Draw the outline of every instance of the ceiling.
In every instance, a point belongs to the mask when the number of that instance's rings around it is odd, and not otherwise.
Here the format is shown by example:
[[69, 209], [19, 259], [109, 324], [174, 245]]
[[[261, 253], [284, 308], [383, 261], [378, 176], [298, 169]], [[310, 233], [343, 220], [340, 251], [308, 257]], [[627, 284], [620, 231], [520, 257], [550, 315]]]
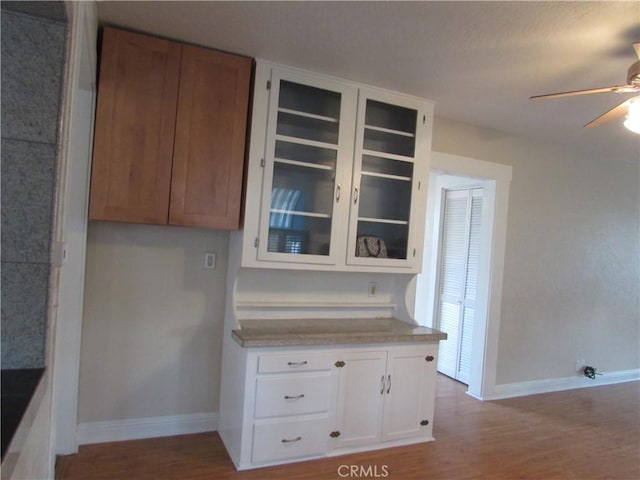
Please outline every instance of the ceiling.
[[624, 84], [628, 67], [637, 60], [631, 44], [640, 41], [640, 2], [485, 2], [481, 1], [463, 2], [277, 2], [99, 1], [98, 8], [100, 21], [310, 70], [423, 97], [434, 100], [436, 116], [563, 145], [579, 152], [594, 153], [608, 161], [619, 160], [638, 163], [640, 155], [640, 137], [622, 127], [622, 119], [595, 128], [583, 129], [583, 125], [632, 95], [611, 93], [532, 101], [530, 95]]

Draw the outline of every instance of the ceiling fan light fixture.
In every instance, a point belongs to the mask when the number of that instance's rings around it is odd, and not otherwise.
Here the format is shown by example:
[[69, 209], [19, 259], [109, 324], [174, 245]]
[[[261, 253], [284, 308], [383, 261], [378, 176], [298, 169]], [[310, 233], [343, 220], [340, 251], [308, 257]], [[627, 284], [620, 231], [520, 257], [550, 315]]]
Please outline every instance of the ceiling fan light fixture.
[[635, 100], [630, 102], [628, 106], [628, 110], [627, 117], [623, 123], [626, 128], [631, 131], [637, 134], [640, 134], [640, 100]]

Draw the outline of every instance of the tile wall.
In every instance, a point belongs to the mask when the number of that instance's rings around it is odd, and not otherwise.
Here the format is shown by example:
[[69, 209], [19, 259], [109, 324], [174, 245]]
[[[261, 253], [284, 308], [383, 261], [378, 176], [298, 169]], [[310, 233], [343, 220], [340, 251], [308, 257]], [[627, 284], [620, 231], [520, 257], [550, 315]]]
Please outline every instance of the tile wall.
[[66, 25], [63, 2], [3, 2], [1, 13], [1, 172], [1, 369], [35, 368], [44, 367], [50, 252], [58, 145], [59, 110], [65, 58]]

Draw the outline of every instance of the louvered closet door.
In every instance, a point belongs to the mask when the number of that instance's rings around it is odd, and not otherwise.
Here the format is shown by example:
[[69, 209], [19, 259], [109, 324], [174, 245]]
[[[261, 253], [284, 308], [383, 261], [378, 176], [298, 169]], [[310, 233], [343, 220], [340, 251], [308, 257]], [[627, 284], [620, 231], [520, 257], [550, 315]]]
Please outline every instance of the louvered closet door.
[[438, 364], [438, 371], [468, 384], [470, 368], [473, 326], [475, 314], [482, 204], [482, 188], [459, 190], [445, 190], [441, 244], [438, 305], [437, 309], [438, 321], [438, 328], [448, 334], [447, 340], [440, 342], [440, 352]]

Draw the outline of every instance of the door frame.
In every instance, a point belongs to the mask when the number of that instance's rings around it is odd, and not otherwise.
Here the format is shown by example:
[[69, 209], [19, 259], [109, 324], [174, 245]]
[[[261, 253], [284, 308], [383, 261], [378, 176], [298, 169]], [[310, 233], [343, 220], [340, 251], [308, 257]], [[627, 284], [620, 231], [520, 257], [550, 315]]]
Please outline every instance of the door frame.
[[484, 187], [483, 227], [480, 262], [478, 276], [477, 307], [474, 328], [468, 394], [479, 399], [487, 398], [495, 389], [501, 307], [509, 191], [512, 174], [511, 166], [440, 152], [432, 152], [427, 215], [427, 233], [424, 239], [423, 273], [417, 276], [416, 289], [415, 317], [419, 324], [431, 327], [434, 325], [439, 261], [438, 257], [442, 190], [451, 176], [465, 177], [465, 182], [461, 181], [456, 186], [472, 185]]

